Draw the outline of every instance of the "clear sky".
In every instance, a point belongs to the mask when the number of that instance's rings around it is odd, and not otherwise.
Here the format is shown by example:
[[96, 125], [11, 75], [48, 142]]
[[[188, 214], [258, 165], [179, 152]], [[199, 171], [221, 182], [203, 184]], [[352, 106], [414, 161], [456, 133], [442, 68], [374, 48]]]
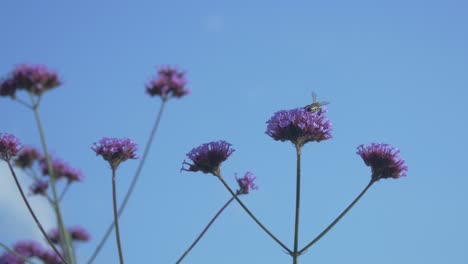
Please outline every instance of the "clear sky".
[[[418, 1], [255, 1], [59, 1], [4, 1], [0, 2], [0, 75], [4, 76], [18, 63], [40, 63], [58, 71], [64, 85], [44, 95], [40, 109], [49, 145], [53, 152], [84, 172], [87, 180], [71, 188], [63, 203], [65, 223], [87, 227], [94, 239], [78, 247], [81, 262], [89, 257], [112, 217], [110, 169], [89, 147], [103, 136], [132, 138], [143, 147], [161, 102], [144, 94], [144, 84], [156, 74], [155, 67], [164, 64], [175, 65], [186, 70], [192, 95], [169, 102], [142, 177], [121, 221], [124, 254], [127, 263], [173, 263], [230, 196], [214, 176], [198, 173], [179, 173], [181, 163], [190, 149], [203, 143], [224, 138], [237, 150], [223, 166], [225, 178], [235, 187], [234, 173], [255, 172], [260, 189], [242, 198], [252, 211], [289, 247], [293, 245], [295, 170], [295, 153], [292, 144], [274, 141], [265, 134], [266, 122], [275, 111], [303, 106], [311, 102], [311, 91], [315, 90], [320, 100], [330, 101], [328, 115], [334, 126], [333, 140], [305, 145], [303, 153], [303, 176], [300, 244], [305, 246], [368, 184], [370, 171], [355, 152], [358, 144], [374, 142], [386, 142], [398, 147], [409, 166], [408, 176], [402, 179], [378, 181], [351, 212], [324, 238], [301, 257], [301, 263], [427, 263], [468, 263], [468, 179], [464, 165], [467, 161], [468, 39], [468, 3], [462, 0]], [[291, 258], [254, 224], [237, 204], [232, 204], [187, 258], [185, 263], [291, 263]], [[20, 239], [39, 238], [21, 207], [4, 164], [0, 164], [0, 241], [9, 245]], [[7, 98], [0, 98], [1, 132], [13, 133], [26, 144], [40, 146], [32, 112]], [[138, 162], [128, 160], [118, 172], [118, 192], [122, 198]], [[118, 257], [113, 234], [95, 263], [117, 263]], [[42, 219], [51, 226], [50, 210], [37, 202]]]

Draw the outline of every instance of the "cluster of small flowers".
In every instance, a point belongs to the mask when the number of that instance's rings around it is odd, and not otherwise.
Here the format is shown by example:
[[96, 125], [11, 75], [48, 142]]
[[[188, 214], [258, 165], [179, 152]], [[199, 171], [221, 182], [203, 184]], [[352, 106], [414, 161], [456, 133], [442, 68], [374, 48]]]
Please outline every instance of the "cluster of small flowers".
[[92, 150], [94, 150], [97, 155], [101, 155], [104, 160], [108, 161], [110, 165], [113, 169], [117, 168], [120, 163], [125, 161], [129, 159], [136, 159], [138, 158], [136, 154], [137, 148], [137, 144], [133, 140], [126, 138], [121, 139], [104, 137], [92, 146]]
[[24, 258], [26, 259], [35, 257], [43, 261], [44, 264], [58, 264], [62, 263], [60, 257], [52, 250], [46, 249], [38, 243], [34, 241], [21, 241], [14, 244], [13, 250], [22, 257], [22, 258], [11, 252], [6, 252], [0, 256], [0, 264], [21, 264], [25, 263]]
[[0, 158], [6, 161], [10, 160], [11, 158], [15, 156], [20, 152], [22, 148], [19, 140], [14, 136], [10, 134], [6, 133], [0, 133]]
[[16, 66], [14, 70], [10, 73], [8, 77], [4, 79], [0, 82], [0, 96], [9, 96], [14, 98], [17, 90], [23, 89], [28, 91], [34, 94], [39, 95], [46, 91], [54, 88], [62, 84], [56, 72], [49, 70], [46, 66], [42, 65], [30, 65], [24, 64]]
[[[68, 228], [68, 232], [70, 235], [72, 240], [75, 241], [82, 242], [86, 242], [90, 240], [91, 238], [90, 234], [83, 228], [79, 226], [74, 226], [76, 227], [72, 227]], [[58, 229], [54, 228], [48, 234], [49, 239], [54, 243], [59, 243], [60, 239], [59, 237], [59, 233]]]
[[186, 88], [187, 81], [185, 77], [185, 72], [182, 72], [175, 68], [167, 66], [163, 66], [158, 70], [158, 74], [156, 78], [150, 81], [146, 86], [146, 91], [150, 96], [154, 96], [158, 95], [164, 100], [168, 99], [170, 95], [171, 96], [178, 98], [182, 97], [190, 93], [190, 89]]
[[[72, 167], [64, 161], [60, 159], [56, 158], [51, 161], [52, 165], [52, 168], [54, 172], [54, 176], [58, 179], [64, 178], [67, 179], [68, 183], [75, 182], [81, 182], [84, 178], [82, 172], [78, 169]], [[44, 176], [48, 175], [50, 176], [49, 170], [46, 158], [42, 157], [39, 161], [39, 165], [41, 169], [41, 171]]]

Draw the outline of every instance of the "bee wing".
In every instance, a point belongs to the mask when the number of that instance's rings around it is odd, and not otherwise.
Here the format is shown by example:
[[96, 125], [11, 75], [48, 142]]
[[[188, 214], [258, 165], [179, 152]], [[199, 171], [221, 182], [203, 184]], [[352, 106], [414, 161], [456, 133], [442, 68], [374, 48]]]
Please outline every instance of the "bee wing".
[[330, 104], [330, 102], [326, 101], [322, 101], [318, 103], [322, 106]]
[[317, 94], [313, 91], [311, 91], [311, 95], [312, 95], [313, 102], [316, 102], [317, 96]]

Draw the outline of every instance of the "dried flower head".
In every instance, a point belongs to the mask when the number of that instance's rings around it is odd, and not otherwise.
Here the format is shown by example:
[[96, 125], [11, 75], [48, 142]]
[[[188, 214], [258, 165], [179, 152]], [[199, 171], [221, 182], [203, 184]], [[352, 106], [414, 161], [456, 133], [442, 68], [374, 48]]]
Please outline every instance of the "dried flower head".
[[10, 134], [6, 133], [0, 133], [0, 158], [6, 161], [10, 160], [11, 158], [16, 156], [20, 151], [22, 147], [21, 146], [20, 141], [14, 136]]
[[45, 180], [36, 180], [30, 187], [31, 194], [38, 195], [36, 194], [45, 195], [47, 190], [49, 186], [49, 181]]
[[237, 195], [248, 194], [251, 189], [253, 190], [257, 190], [259, 188], [255, 185], [254, 181], [256, 178], [253, 174], [252, 172], [246, 172], [244, 176], [244, 177], [241, 178], [235, 177], [239, 186], [239, 188], [237, 191]]
[[399, 155], [400, 150], [394, 147], [387, 144], [373, 143], [367, 146], [361, 145], [357, 147], [357, 154], [361, 156], [366, 165], [371, 167], [372, 171], [372, 179], [376, 181], [383, 178], [392, 178], [396, 179], [406, 175], [408, 167], [403, 159]]
[[21, 168], [23, 169], [27, 168], [31, 168], [35, 161], [37, 161], [41, 159], [42, 158], [42, 154], [37, 149], [33, 147], [25, 146], [17, 156], [14, 161], [16, 166]]
[[295, 146], [302, 147], [305, 143], [314, 141], [318, 142], [329, 139], [331, 138], [332, 126], [330, 121], [326, 118], [325, 113], [327, 112], [326, 108], [322, 108], [322, 111], [314, 112], [310, 112], [303, 108], [297, 108], [297, 109], [277, 111], [267, 122], [267, 128], [266, 133], [275, 140], [282, 141], [291, 141]]
[[182, 97], [190, 93], [190, 89], [186, 88], [187, 81], [185, 77], [185, 72], [180, 72], [177, 68], [173, 68], [168, 66], [163, 66], [158, 70], [158, 74], [156, 78], [150, 81], [146, 86], [146, 92], [151, 96], [160, 96], [164, 100], [168, 99], [170, 96], [178, 98]]
[[[194, 164], [187, 163], [184, 159], [181, 170], [197, 172], [197, 171], [201, 171], [204, 173], [211, 173], [216, 176], [219, 176], [219, 168], [222, 162], [223, 162], [235, 151], [231, 147], [232, 145], [224, 140], [219, 141], [207, 143], [192, 149], [187, 155], [188, 159]], [[188, 168], [184, 168], [184, 165], [188, 165]]]
[[46, 66], [42, 65], [33, 65], [23, 64], [15, 67], [15, 69], [11, 72], [9, 76], [0, 82], [0, 96], [8, 96], [15, 97], [16, 90], [24, 89], [36, 95], [40, 95], [44, 92], [59, 86], [61, 82], [56, 72], [49, 70]]
[[122, 139], [112, 138], [102, 138], [98, 143], [94, 143], [91, 150], [95, 151], [96, 155], [102, 155], [103, 159], [109, 162], [111, 168], [116, 169], [120, 163], [125, 161], [129, 159], [137, 159], [136, 150], [137, 152], [137, 144], [133, 141], [126, 138]]

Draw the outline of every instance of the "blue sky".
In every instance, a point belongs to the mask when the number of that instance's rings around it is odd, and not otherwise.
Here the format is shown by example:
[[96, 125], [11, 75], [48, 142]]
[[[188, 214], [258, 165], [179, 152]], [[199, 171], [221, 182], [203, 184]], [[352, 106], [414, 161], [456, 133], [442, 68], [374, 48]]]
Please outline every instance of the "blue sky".
[[[275, 111], [303, 106], [311, 101], [310, 93], [313, 89], [321, 100], [331, 101], [328, 114], [334, 126], [333, 140], [308, 144], [303, 150], [303, 180], [300, 243], [304, 245], [314, 238], [368, 183], [370, 171], [355, 153], [359, 143], [385, 142], [399, 147], [409, 166], [408, 178], [378, 182], [337, 226], [301, 258], [301, 263], [468, 263], [468, 212], [465, 169], [468, 127], [466, 120], [468, 93], [468, 28], [467, 5], [465, 1], [357, 1], [239, 1], [233, 2], [207, 1], [80, 1], [75, 3], [55, 1], [5, 1], [1, 2], [0, 32], [2, 36], [0, 52], [0, 75], [5, 75], [18, 63], [42, 63], [58, 71], [64, 85], [44, 95], [40, 111], [52, 152], [85, 172], [86, 181], [71, 188], [63, 204], [65, 221], [71, 225], [81, 224], [92, 233], [94, 241], [78, 246], [80, 261], [88, 258], [111, 219], [111, 181], [109, 167], [89, 149], [91, 144], [104, 136], [131, 138], [143, 146], [161, 101], [144, 94], [144, 84], [155, 75], [155, 67], [163, 64], [176, 65], [185, 70], [193, 93], [185, 98], [169, 102], [138, 188], [121, 220], [124, 253], [127, 263], [173, 263], [230, 196], [211, 175], [178, 172], [182, 161], [191, 148], [210, 141], [224, 139], [232, 143], [236, 151], [223, 166], [223, 175], [234, 186], [233, 174], [250, 170], [256, 174], [260, 189], [242, 200], [283, 241], [292, 248], [295, 178], [295, 154], [292, 144], [274, 141], [264, 134], [267, 121]], [[253, 223], [237, 204], [232, 204], [187, 258], [185, 263], [289, 263], [291, 259]], [[17, 199], [9, 174], [2, 169], [0, 192], [0, 240], [8, 245], [17, 240], [40, 237], [27, 224], [26, 216], [8, 202]], [[0, 131], [16, 134], [25, 144], [40, 146], [31, 111], [4, 97], [0, 103], [0, 111], [3, 115]], [[137, 165], [137, 161], [128, 161], [118, 172], [118, 193], [122, 196]], [[116, 263], [118, 258], [113, 238], [106, 245], [96, 263]], [[38, 209], [45, 222], [50, 221], [50, 210]]]

